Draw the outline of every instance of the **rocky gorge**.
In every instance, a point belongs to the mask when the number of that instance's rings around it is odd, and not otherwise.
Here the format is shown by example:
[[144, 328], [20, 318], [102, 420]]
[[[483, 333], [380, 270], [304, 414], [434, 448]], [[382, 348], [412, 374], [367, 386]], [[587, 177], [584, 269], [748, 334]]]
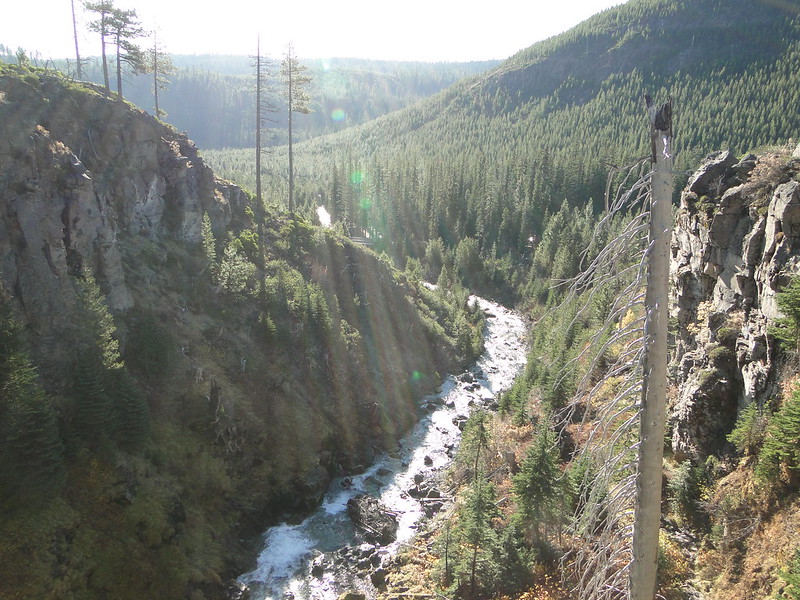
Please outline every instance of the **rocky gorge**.
[[[139, 109], [104, 95], [100, 89], [45, 71], [2, 65], [0, 72], [0, 283], [4, 313], [13, 316], [22, 345], [27, 349], [48, 420], [47, 460], [58, 476], [27, 491], [17, 478], [2, 494], [0, 577], [11, 598], [57, 596], [61, 598], [227, 597], [225, 582], [244, 571], [256, 550], [251, 544], [266, 525], [307, 513], [319, 504], [333, 476], [364, 471], [378, 452], [391, 447], [418, 419], [417, 398], [441, 383], [441, 373], [459, 369], [480, 352], [483, 316], [462, 297], [433, 292], [350, 240], [269, 205], [261, 212], [249, 193], [216, 177], [190, 139]], [[5, 395], [0, 402], [0, 439], [19, 439], [6, 416], [30, 408]], [[0, 452], [0, 478], [10, 477], [19, 458], [5, 444]], [[117, 441], [135, 425], [138, 438], [130, 447]], [[115, 381], [123, 373], [129, 400], [123, 400]], [[21, 444], [18, 453], [25, 459], [33, 446]], [[137, 408], [135, 424], [128, 407]]]

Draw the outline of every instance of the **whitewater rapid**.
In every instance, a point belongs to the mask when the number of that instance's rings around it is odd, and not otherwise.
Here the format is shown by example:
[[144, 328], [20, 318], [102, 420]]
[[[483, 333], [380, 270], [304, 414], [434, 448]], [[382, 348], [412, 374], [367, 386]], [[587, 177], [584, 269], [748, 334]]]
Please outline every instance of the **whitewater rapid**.
[[[377, 497], [398, 519], [397, 540], [389, 546], [364, 548], [363, 556], [381, 557], [393, 554], [412, 538], [424, 513], [422, 504], [407, 493], [417, 480], [447, 467], [460, 438], [458, 423], [475, 407], [490, 404], [498, 394], [509, 387], [524, 365], [526, 357], [525, 322], [519, 315], [496, 303], [473, 296], [488, 317], [484, 337], [485, 351], [470, 371], [473, 381], [465, 383], [459, 376], [448, 376], [437, 394], [420, 398], [420, 405], [429, 411], [401, 441], [399, 451], [377, 457], [375, 463], [361, 475], [333, 480], [321, 506], [302, 522], [295, 525], [285, 523], [269, 528], [264, 534], [264, 544], [254, 570], [241, 576], [239, 582], [248, 586], [252, 600], [326, 600], [335, 599], [344, 591], [357, 588], [371, 598], [373, 590], [367, 578], [354, 576], [353, 568], [321, 569], [319, 561], [337, 551], [359, 544], [358, 533], [347, 513], [347, 500], [364, 493]], [[339, 554], [338, 563], [347, 563]], [[352, 556], [361, 556], [355, 548]]]

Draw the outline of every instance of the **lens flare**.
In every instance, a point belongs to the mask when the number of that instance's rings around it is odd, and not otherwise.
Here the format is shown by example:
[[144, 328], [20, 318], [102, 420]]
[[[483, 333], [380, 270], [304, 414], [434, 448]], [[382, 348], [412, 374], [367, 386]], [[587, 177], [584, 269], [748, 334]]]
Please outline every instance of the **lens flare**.
[[340, 122], [345, 120], [346, 114], [344, 110], [340, 108], [336, 108], [331, 111], [331, 119], [335, 122]]
[[421, 381], [423, 376], [421, 372], [416, 370], [411, 373], [410, 379], [412, 383], [417, 383]]
[[363, 172], [359, 171], [353, 171], [355, 172], [351, 173], [350, 179], [352, 184], [361, 184], [364, 180], [364, 176]]
[[360, 199], [360, 206], [362, 210], [367, 210], [371, 207], [372, 203], [371, 199], [366, 197], [364, 197]]

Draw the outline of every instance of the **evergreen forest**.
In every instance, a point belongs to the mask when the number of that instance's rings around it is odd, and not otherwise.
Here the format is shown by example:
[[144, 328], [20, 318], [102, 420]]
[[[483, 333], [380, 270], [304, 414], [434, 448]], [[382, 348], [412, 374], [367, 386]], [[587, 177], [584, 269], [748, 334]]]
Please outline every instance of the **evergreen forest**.
[[[44, 64], [0, 45], [0, 131], [10, 141], [0, 155], [0, 191], [9, 198], [6, 256], [29, 256], [21, 203], [52, 187], [66, 207], [58, 216], [66, 246], [79, 244], [79, 162], [94, 174], [101, 208], [129, 226], [61, 258], [46, 243], [39, 256], [3, 262], [16, 277], [0, 286], [0, 509], [0, 581], [10, 582], [11, 598], [233, 598], [229, 583], [249, 564], [264, 526], [300, 519], [322, 501], [322, 491], [333, 476], [361, 472], [379, 451], [389, 451], [419, 417], [414, 400], [437, 387], [441, 374], [462, 369], [481, 353], [485, 316], [470, 298], [473, 293], [512, 307], [530, 322], [527, 365], [493, 411], [475, 410], [463, 425], [463, 439], [442, 482], [453, 498], [393, 560], [374, 597], [543, 600], [628, 598], [627, 591], [606, 586], [583, 596], [585, 582], [604, 569], [612, 582], [628, 568], [604, 535], [632, 529], [631, 519], [613, 523], [609, 504], [627, 479], [598, 479], [608, 448], [618, 463], [634, 463], [636, 403], [624, 406], [632, 339], [647, 316], [641, 302], [620, 309], [623, 294], [640, 292], [638, 254], [619, 251], [610, 283], [577, 288], [569, 284], [631, 230], [635, 210], [608, 213], [611, 203], [630, 188], [653, 152], [644, 94], [672, 104], [673, 262], [678, 260], [688, 230], [704, 241], [702, 274], [671, 273], [668, 403], [656, 593], [661, 599], [800, 598], [800, 273], [796, 266], [798, 231], [787, 224], [800, 200], [800, 157], [792, 153], [800, 135], [800, 6], [788, 0], [629, 0], [502, 61], [434, 64], [340, 59], [300, 61], [309, 86], [295, 89], [282, 78], [278, 59], [256, 68], [250, 56], [173, 56], [155, 112], [151, 73], [128, 75], [124, 100], [111, 98], [99, 59], [89, 59], [80, 82], [70, 62]], [[166, 175], [162, 220], [149, 230], [157, 187], [133, 175], [139, 155], [101, 134], [104, 121], [153, 127], [158, 163], [201, 175]], [[25, 274], [64, 262], [65, 317], [38, 317]], [[753, 251], [729, 259], [727, 241], [708, 233], [737, 216], [727, 235], [767, 246], [762, 257], [785, 259], [782, 269], [763, 274]], [[686, 442], [684, 403], [718, 408], [701, 444]], [[106, 247], [119, 243], [121, 271], [132, 289], [130, 306], [113, 308], [114, 269]], [[763, 305], [741, 299], [754, 288], [774, 290]], [[209, 192], [194, 207], [185, 189]], [[53, 166], [55, 175], [37, 176], [33, 164]], [[751, 361], [770, 366], [755, 375], [743, 367]], [[729, 161], [713, 172], [722, 150]], [[580, 520], [598, 506], [594, 522]]]

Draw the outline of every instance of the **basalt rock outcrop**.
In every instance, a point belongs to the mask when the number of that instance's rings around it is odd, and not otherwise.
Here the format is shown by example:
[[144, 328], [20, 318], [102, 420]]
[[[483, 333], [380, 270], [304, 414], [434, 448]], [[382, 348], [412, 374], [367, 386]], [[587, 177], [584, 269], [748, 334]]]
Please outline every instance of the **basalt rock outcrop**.
[[85, 90], [67, 86], [58, 77], [28, 78], [0, 76], [0, 188], [3, 198], [0, 220], [0, 279], [7, 290], [13, 289], [36, 335], [53, 342], [36, 346], [46, 354], [40, 359], [52, 363], [69, 346], [74, 320], [72, 316], [75, 297], [70, 276], [89, 268], [103, 287], [111, 311], [126, 311], [135, 304], [123, 265], [121, 247], [135, 235], [154, 240], [167, 236], [183, 242], [200, 242], [202, 215], [207, 212], [216, 233], [222, 233], [244, 217], [244, 191], [218, 179], [198, 155], [197, 148], [186, 136], [173, 131], [145, 112]]
[[775, 390], [775, 344], [768, 330], [779, 315], [775, 294], [800, 270], [800, 182], [797, 177], [800, 161], [785, 154], [749, 155], [739, 160], [728, 151], [711, 154], [689, 179], [681, 197], [672, 239], [671, 284], [671, 315], [674, 325], [675, 344], [672, 362], [677, 385], [672, 411], [673, 429], [672, 444], [676, 457], [700, 460], [723, 449], [726, 434], [731, 431], [739, 410], [751, 402], [765, 403]]

